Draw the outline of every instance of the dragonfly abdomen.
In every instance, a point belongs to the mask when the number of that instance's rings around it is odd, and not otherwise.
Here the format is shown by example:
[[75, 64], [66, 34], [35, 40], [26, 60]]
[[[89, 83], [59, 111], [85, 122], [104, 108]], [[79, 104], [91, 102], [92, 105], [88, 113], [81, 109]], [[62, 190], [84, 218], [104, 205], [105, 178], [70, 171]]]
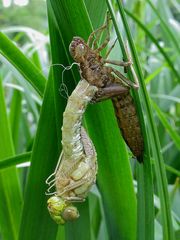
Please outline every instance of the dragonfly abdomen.
[[118, 123], [118, 124], [120, 128], [124, 139], [127, 144], [135, 157], [141, 162], [143, 161], [142, 155], [143, 153], [143, 140], [140, 127], [139, 121], [133, 100], [129, 92], [125, 95], [121, 95], [114, 98], [112, 99], [113, 103]]

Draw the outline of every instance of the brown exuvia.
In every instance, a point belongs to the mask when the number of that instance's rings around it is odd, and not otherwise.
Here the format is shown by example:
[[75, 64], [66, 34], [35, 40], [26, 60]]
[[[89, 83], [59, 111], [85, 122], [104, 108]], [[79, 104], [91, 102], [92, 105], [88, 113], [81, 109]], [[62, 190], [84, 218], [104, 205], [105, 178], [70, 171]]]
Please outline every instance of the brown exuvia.
[[[141, 162], [143, 161], [143, 138], [141, 132], [139, 121], [134, 104], [133, 99], [130, 94], [130, 88], [132, 87], [137, 89], [139, 85], [129, 80], [122, 74], [117, 70], [111, 66], [107, 66], [106, 63], [125, 67], [123, 68], [131, 67], [132, 70], [132, 62], [129, 60], [128, 62], [108, 60], [107, 58], [109, 54], [115, 43], [113, 45], [106, 54], [105, 58], [101, 57], [100, 54], [101, 50], [106, 47], [110, 39], [109, 28], [109, 15], [107, 15], [107, 19], [106, 24], [90, 34], [87, 44], [81, 37], [74, 37], [70, 45], [69, 49], [72, 56], [77, 63], [79, 63], [81, 78], [86, 80], [89, 84], [97, 87], [98, 91], [93, 99], [93, 102], [96, 102], [111, 98], [113, 102], [114, 107], [118, 123], [125, 141], [138, 161]], [[106, 38], [102, 44], [97, 48], [97, 43], [101, 33], [105, 29], [107, 30], [107, 34]], [[95, 35], [97, 36], [93, 41]]]

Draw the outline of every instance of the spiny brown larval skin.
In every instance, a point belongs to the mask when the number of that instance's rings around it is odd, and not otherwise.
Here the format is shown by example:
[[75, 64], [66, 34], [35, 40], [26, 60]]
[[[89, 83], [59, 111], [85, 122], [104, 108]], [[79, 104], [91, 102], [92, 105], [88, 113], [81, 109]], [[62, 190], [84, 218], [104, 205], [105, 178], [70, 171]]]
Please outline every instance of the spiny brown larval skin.
[[82, 38], [78, 37], [74, 37], [70, 45], [69, 49], [72, 56], [77, 63], [79, 63], [81, 78], [86, 80], [89, 84], [96, 86], [100, 90], [96, 94], [98, 97], [98, 93], [107, 87], [109, 84], [116, 83], [120, 84], [126, 91], [118, 96], [114, 97], [111, 97], [113, 102], [114, 107], [118, 123], [125, 141], [131, 150], [133, 154], [139, 162], [143, 162], [143, 150], [144, 146], [143, 139], [138, 118], [133, 100], [130, 94], [130, 87], [126, 85], [117, 77], [112, 73], [112, 68], [108, 66], [105, 66], [105, 61], [100, 55], [99, 51], [91, 49], [85, 42]]
[[117, 97], [112, 99], [118, 123], [120, 129], [124, 139], [134, 155], [140, 163], [141, 162], [143, 161], [143, 156], [142, 156], [144, 144], [143, 145], [143, 140], [140, 127], [139, 121], [133, 100], [129, 92], [127, 95]]

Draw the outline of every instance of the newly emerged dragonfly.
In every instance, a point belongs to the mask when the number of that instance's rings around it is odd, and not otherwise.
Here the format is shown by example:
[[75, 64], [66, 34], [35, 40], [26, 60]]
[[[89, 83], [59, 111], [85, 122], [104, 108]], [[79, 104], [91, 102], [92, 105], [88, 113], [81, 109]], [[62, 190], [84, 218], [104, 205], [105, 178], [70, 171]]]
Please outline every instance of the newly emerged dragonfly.
[[[49, 176], [46, 182], [49, 186], [47, 194], [54, 195], [48, 199], [48, 209], [51, 216], [57, 224], [63, 224], [67, 221], [73, 220], [79, 218], [79, 213], [76, 207], [71, 204], [74, 202], [80, 202], [84, 201], [92, 185], [95, 183], [97, 170], [97, 158], [95, 149], [90, 139], [82, 126], [82, 120], [83, 114], [88, 104], [94, 96], [98, 89], [97, 87], [91, 85], [85, 80], [81, 80], [76, 87], [68, 99], [67, 105], [63, 116], [62, 139], [62, 152], [54, 173]], [[56, 191], [51, 193], [52, 187], [55, 187]]]
[[[63, 150], [54, 173], [49, 176], [46, 182], [49, 186], [47, 195], [54, 195], [48, 199], [48, 209], [51, 216], [58, 224], [63, 224], [67, 221], [76, 219], [80, 216], [76, 207], [71, 204], [74, 202], [80, 202], [84, 201], [91, 187], [95, 182], [97, 173], [96, 152], [92, 142], [86, 133], [82, 126], [82, 120], [83, 114], [89, 102], [97, 102], [106, 99], [112, 98], [117, 118], [125, 140], [132, 151], [139, 161], [142, 161], [143, 143], [139, 123], [136, 112], [130, 92], [130, 87], [138, 88], [138, 84], [132, 82], [115, 69], [104, 64], [109, 63], [125, 67], [131, 67], [131, 61], [127, 62], [121, 62], [106, 60], [112, 48], [107, 53], [104, 60], [100, 55], [101, 50], [106, 47], [109, 41], [109, 17], [107, 17], [107, 21], [105, 25], [98, 29], [90, 35], [87, 44], [81, 37], [74, 37], [70, 45], [70, 52], [75, 61], [79, 63], [81, 76], [81, 80], [69, 98], [63, 117], [62, 140]], [[108, 32], [105, 42], [100, 46], [96, 47], [99, 36], [105, 28]], [[52, 187], [55, 187], [56, 191], [51, 193]], [[98, 36], [93, 42], [95, 34]]]
[[[71, 55], [76, 62], [79, 63], [81, 78], [86, 80], [90, 84], [97, 87], [98, 91], [93, 99], [93, 102], [96, 102], [111, 98], [113, 102], [114, 107], [118, 123], [125, 141], [138, 161], [141, 162], [143, 161], [143, 138], [141, 132], [139, 121], [136, 111], [134, 103], [130, 93], [130, 88], [132, 87], [136, 89], [139, 87], [138, 82], [133, 82], [129, 80], [122, 74], [117, 70], [110, 66], [105, 65], [108, 64], [113, 64], [118, 66], [122, 66], [125, 68], [130, 67], [134, 74], [134, 70], [132, 67], [132, 62], [130, 61], [126, 62], [109, 60], [107, 58], [114, 45], [111, 47], [104, 58], [99, 54], [107, 45], [110, 39], [109, 24], [110, 18], [107, 13], [107, 19], [106, 24], [90, 34], [87, 44], [81, 37], [74, 37], [70, 45], [70, 51]], [[98, 48], [97, 43], [103, 30], [107, 29], [107, 35], [105, 40]]]

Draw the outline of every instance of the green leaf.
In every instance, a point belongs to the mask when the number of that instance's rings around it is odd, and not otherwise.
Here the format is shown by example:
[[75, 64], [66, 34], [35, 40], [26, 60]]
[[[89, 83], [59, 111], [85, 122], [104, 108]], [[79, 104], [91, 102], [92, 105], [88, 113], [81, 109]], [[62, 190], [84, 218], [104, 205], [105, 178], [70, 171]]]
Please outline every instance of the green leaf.
[[[22, 203], [22, 199], [17, 171], [15, 167], [12, 167], [5, 170], [0, 170], [0, 205], [5, 207], [1, 208], [0, 221], [1, 232], [3, 239], [10, 239], [14, 240], [17, 239], [18, 232], [19, 228], [20, 219]], [[14, 149], [8, 120], [7, 116], [5, 103], [3, 89], [2, 85], [2, 81], [0, 78], [0, 131], [1, 135], [0, 140], [0, 159], [8, 157], [14, 155]]]
[[[152, 151], [155, 161], [155, 169], [157, 181], [160, 200], [161, 204], [161, 208], [163, 225], [163, 236], [165, 240], [170, 239], [168, 240], [174, 239], [174, 233], [173, 231], [171, 215], [169, 199], [167, 187], [167, 181], [164, 164], [163, 163], [163, 158], [160, 152], [160, 145], [157, 130], [153, 118], [152, 112], [148, 95], [144, 83], [143, 85], [142, 76], [143, 76], [142, 72], [136, 52], [131, 48], [133, 54], [134, 60], [134, 64], [136, 68], [141, 84], [143, 97], [145, 105], [148, 123], [148, 127], [149, 129], [148, 133], [151, 140]], [[172, 62], [153, 36], [141, 22], [132, 14], [126, 9], [126, 13], [145, 31], [147, 35], [156, 45], [172, 69], [178, 79], [178, 74], [175, 69]], [[121, 2], [117, 0], [120, 9], [123, 14], [123, 18], [125, 21], [125, 14]], [[147, 229], [146, 235], [148, 239], [151, 235], [153, 238], [152, 232], [152, 223], [151, 225], [151, 229], [150, 233], [147, 226]], [[128, 40], [130, 40], [130, 32], [128, 29], [127, 34]], [[133, 45], [132, 41], [129, 41], [131, 47]], [[149, 206], [149, 213], [151, 216], [150, 210], [152, 211]], [[128, 28], [127, 23], [125, 28]]]
[[42, 240], [51, 239], [55, 239], [57, 227], [53, 222], [50, 217], [47, 208], [47, 203], [46, 205], [47, 198], [45, 194], [47, 187], [45, 183], [46, 178], [50, 175], [54, 164], [57, 161], [58, 157], [57, 132], [55, 122], [54, 100], [53, 97], [53, 85], [52, 78], [50, 77], [46, 88], [43, 100], [39, 122], [31, 157], [31, 164], [27, 181], [25, 195], [24, 200], [24, 204], [21, 222], [21, 226], [19, 236], [19, 240], [24, 239], [28, 240], [35, 239], [44, 239]]
[[154, 101], [151, 101], [151, 105], [152, 104], [154, 109], [155, 109], [158, 116], [166, 131], [167, 131], [174, 142], [178, 149], [180, 149], [180, 137], [177, 133], [171, 126], [167, 120], [165, 115]]
[[20, 154], [19, 154], [12, 157], [4, 158], [0, 161], [0, 169], [2, 169], [12, 166], [26, 162], [30, 161], [31, 153], [32, 152], [28, 152]]
[[[60, 152], [61, 145], [60, 145], [62, 120], [62, 116], [65, 105], [65, 100], [60, 96], [58, 83], [61, 79], [61, 72], [59, 67], [55, 67], [51, 73], [47, 84], [42, 106], [38, 127], [32, 153], [30, 171], [26, 188], [25, 201], [22, 218], [20, 236], [19, 234], [19, 239], [56, 239], [57, 225], [51, 218], [47, 209], [47, 198], [45, 194], [47, 187], [45, 183], [46, 178], [54, 171]], [[53, 55], [53, 63], [64, 62], [63, 46], [59, 36], [51, 9], [51, 7], [48, 3], [48, 12], [51, 42], [54, 47], [51, 53], [58, 55], [58, 59], [55, 60]], [[56, 83], [58, 87], [54, 88]], [[58, 108], [57, 104], [58, 101]]]
[[159, 51], [163, 56], [164, 58], [167, 62], [173, 73], [177, 79], [175, 79], [179, 82], [180, 81], [180, 77], [179, 74], [175, 68], [174, 65], [173, 61], [171, 60], [169, 56], [160, 45], [158, 42], [158, 41], [153, 35], [142, 22], [141, 23], [137, 17], [136, 17], [126, 9], [125, 10], [125, 11], [129, 17], [131, 17], [138, 25], [139, 26], [142, 28], [150, 40], [155, 44]]
[[[150, 156], [149, 152], [150, 152], [146, 130], [144, 122], [144, 115], [142, 111], [141, 102], [137, 92], [133, 91], [133, 94], [136, 104], [139, 115], [145, 146], [143, 158], [144, 162], [143, 166], [138, 165], [137, 168], [139, 174], [138, 175], [138, 212], [137, 235], [137, 239], [153, 239], [154, 233], [154, 215], [152, 211], [153, 205], [153, 192], [152, 173], [150, 161]], [[117, 1], [118, 7], [129, 44], [134, 60], [133, 62], [135, 67], [137, 71], [140, 84], [140, 89], [145, 95], [142, 102], [146, 101], [147, 95], [146, 90], [144, 84], [143, 77], [136, 51], [131, 34], [121, 2]], [[111, 14], [114, 25], [121, 47], [124, 59], [127, 59], [128, 57], [126, 53], [122, 38], [119, 29], [115, 20], [115, 17], [110, 1], [107, 0], [108, 7]], [[140, 229], [143, 228], [143, 231]]]
[[170, 42], [169, 40], [170, 44], [172, 42], [176, 48], [179, 53], [180, 53], [180, 48], [179, 43], [177, 39], [171, 30], [171, 29], [166, 23], [161, 16], [157, 9], [150, 0], [148, 0], [148, 4], [150, 5], [154, 12], [157, 16], [160, 21], [161, 24], [166, 33], [168, 34], [169, 38]]
[[44, 90], [46, 82], [46, 80], [45, 78], [31, 61], [27, 59], [25, 55], [5, 36], [1, 31], [0, 34], [0, 52], [10, 63], [14, 65], [14, 66], [24, 77], [36, 90], [42, 97]]
[[18, 90], [14, 90], [12, 99], [11, 103], [10, 116], [11, 132], [12, 131], [14, 145], [17, 152], [18, 146], [18, 135], [20, 122], [21, 114], [21, 102], [22, 98], [21, 94]]
[[[98, 185], [103, 198], [104, 207], [108, 224], [108, 228], [110, 237], [116, 239], [133, 239], [136, 232], [136, 201], [133, 188], [131, 170], [126, 150], [118, 129], [111, 102], [98, 104], [89, 108], [86, 115], [86, 122], [87, 126], [97, 150], [98, 156], [99, 171], [98, 174]], [[92, 30], [87, 13], [82, 1], [55, 1], [51, 1], [57, 25], [65, 47], [65, 50], [69, 55], [68, 50], [69, 44], [74, 36], [81, 36], [86, 40]], [[84, 225], [82, 225], [83, 237], [86, 233], [85, 232]], [[79, 79], [79, 75], [75, 74], [77, 82]], [[76, 237], [76, 232], [72, 232], [73, 236]], [[112, 186], [117, 191], [112, 192]], [[126, 220], [129, 223], [127, 227]]]

